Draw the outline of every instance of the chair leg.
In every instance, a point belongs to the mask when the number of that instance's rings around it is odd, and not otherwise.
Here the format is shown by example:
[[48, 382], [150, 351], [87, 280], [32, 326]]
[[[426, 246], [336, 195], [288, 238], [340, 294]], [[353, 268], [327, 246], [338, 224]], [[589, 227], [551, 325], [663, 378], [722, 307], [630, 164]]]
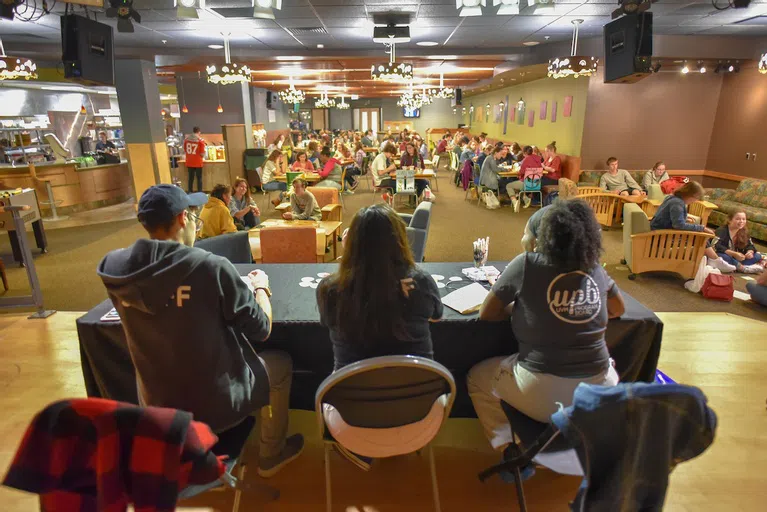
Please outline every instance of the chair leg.
[[326, 504], [326, 512], [331, 512], [332, 508], [331, 484], [330, 461], [330, 443], [324, 443], [324, 451], [325, 473], [325, 482]]
[[433, 450], [433, 444], [430, 444], [428, 449], [429, 451], [429, 459], [431, 478], [432, 487], [433, 495], [433, 499], [436, 512], [441, 512], [438, 484]]
[[0, 261], [0, 278], [2, 278], [2, 281], [5, 292], [9, 289], [6, 272], [4, 264], [4, 263], [1, 258]]
[[[242, 491], [238, 488], [236, 488], [233, 503], [232, 512], [238, 512], [240, 506]], [[240, 481], [244, 481], [245, 474], [246, 470], [246, 466], [241, 463], [239, 471], [238, 478]]]

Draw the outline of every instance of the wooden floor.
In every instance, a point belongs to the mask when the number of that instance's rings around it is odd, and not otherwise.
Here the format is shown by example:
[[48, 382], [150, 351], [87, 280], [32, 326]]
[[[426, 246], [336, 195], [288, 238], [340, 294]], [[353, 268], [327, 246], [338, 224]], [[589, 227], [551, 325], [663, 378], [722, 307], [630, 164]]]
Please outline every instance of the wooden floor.
[[[764, 511], [767, 507], [767, 418], [765, 403], [767, 396], [767, 324], [723, 313], [659, 313], [665, 324], [660, 368], [678, 382], [702, 387], [719, 418], [719, 427], [714, 445], [699, 458], [679, 466], [672, 475], [665, 510], [692, 512]], [[25, 315], [0, 315], [0, 437], [0, 468], [6, 468], [31, 417], [49, 402], [63, 398], [84, 396], [75, 321], [79, 313], [59, 313], [46, 320], [27, 320]], [[497, 480], [480, 485], [475, 473], [495, 462], [498, 456], [490, 451], [475, 420], [450, 420], [438, 439], [436, 457], [444, 512], [516, 510], [514, 488]], [[334, 455], [332, 462], [335, 510], [353, 512], [421, 511], [432, 510], [427, 461], [417, 456], [382, 461], [367, 474]], [[323, 509], [324, 495], [322, 452], [312, 412], [293, 411], [290, 430], [302, 432], [308, 440], [305, 454], [270, 482], [281, 490], [282, 498], [264, 509], [278, 511], [314, 511]], [[565, 511], [580, 479], [560, 476], [541, 469], [525, 486], [531, 511]], [[0, 511], [25, 512], [37, 509], [36, 497], [17, 491], [0, 488]], [[211, 492], [185, 504], [229, 511], [232, 494], [228, 492]], [[241, 511], [262, 510], [246, 500]]]

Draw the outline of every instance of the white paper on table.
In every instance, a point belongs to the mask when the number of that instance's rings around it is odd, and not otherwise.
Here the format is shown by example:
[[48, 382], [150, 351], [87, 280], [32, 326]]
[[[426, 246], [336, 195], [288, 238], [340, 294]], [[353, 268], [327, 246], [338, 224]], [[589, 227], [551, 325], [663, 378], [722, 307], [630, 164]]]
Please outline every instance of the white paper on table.
[[249, 276], [240, 276], [242, 281], [246, 284], [252, 293], [256, 292], [255, 291], [251, 280]]
[[488, 294], [488, 290], [478, 283], [473, 283], [445, 295], [442, 299], [443, 304], [457, 311], [462, 314], [469, 314], [478, 311]]
[[472, 280], [477, 281], [487, 281], [489, 276], [500, 276], [500, 271], [496, 267], [492, 266], [483, 266], [479, 268], [471, 267], [462, 269], [462, 273], [467, 277]]
[[751, 300], [751, 298], [750, 294], [742, 292], [736, 290], [735, 292], [734, 290], [734, 297], [741, 300], [747, 301]]
[[753, 281], [756, 280], [752, 277], [744, 275], [741, 275], [740, 277], [745, 280], [749, 281]]

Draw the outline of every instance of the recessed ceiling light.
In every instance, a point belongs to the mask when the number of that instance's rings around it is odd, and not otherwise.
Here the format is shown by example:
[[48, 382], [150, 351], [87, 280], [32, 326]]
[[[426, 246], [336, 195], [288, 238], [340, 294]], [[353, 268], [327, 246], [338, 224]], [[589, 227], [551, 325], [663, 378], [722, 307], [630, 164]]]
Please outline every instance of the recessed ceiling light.
[[537, 42], [538, 41], [527, 41], [522, 43], [522, 44], [526, 46], [535, 46], [541, 43]]
[[317, 48], [320, 49], [324, 48], [324, 44], [317, 44]]
[[208, 45], [208, 48], [216, 50], [219, 50], [224, 48], [224, 46], [219, 44], [210, 44], [212, 45]]
[[416, 43], [419, 47], [420, 46], [430, 47], [439, 45], [439, 43], [438, 42], [430, 41], [420, 41]]

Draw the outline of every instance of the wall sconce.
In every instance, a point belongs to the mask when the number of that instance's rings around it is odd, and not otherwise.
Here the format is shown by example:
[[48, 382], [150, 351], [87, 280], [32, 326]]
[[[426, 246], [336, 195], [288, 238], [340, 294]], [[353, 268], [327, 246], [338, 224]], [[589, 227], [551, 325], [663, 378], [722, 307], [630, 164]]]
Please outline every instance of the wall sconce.
[[518, 108], [526, 106], [524, 101], [520, 96], [520, 100], [517, 102], [517, 106]]

